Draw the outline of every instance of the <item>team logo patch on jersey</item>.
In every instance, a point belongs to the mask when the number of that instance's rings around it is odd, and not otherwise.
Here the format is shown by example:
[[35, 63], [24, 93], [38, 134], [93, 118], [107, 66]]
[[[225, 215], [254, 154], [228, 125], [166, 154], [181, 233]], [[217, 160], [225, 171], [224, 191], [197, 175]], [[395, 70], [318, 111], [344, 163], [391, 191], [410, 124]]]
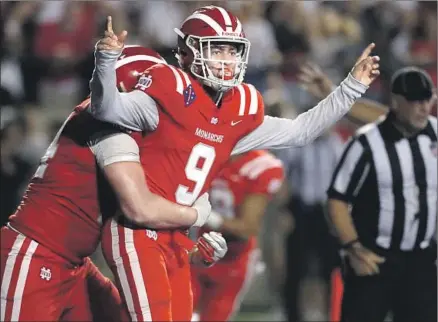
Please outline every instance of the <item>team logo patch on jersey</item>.
[[155, 241], [157, 241], [158, 237], [157, 232], [154, 230], [147, 229], [146, 232], [147, 237], [154, 240]]
[[193, 88], [191, 84], [189, 85], [188, 85], [186, 89], [185, 89], [183, 93], [184, 99], [185, 107], [187, 107], [193, 103], [196, 98], [196, 95]]
[[144, 91], [146, 89], [150, 87], [152, 83], [152, 76], [150, 75], [145, 75], [141, 76], [137, 83], [135, 87], [135, 89], [139, 89]]
[[42, 267], [40, 271], [40, 278], [44, 280], [49, 281], [51, 278], [51, 270], [49, 269], [50, 268]]

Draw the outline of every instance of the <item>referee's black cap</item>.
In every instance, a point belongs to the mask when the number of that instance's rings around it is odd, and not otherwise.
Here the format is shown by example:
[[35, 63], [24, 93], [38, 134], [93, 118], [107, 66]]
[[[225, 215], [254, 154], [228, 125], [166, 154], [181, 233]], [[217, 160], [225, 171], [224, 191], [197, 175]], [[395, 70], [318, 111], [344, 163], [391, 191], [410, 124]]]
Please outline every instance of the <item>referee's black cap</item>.
[[402, 96], [409, 101], [422, 101], [430, 99], [433, 95], [434, 85], [431, 78], [428, 73], [424, 70], [416, 67], [404, 67], [395, 72], [392, 77], [391, 84], [391, 92]]

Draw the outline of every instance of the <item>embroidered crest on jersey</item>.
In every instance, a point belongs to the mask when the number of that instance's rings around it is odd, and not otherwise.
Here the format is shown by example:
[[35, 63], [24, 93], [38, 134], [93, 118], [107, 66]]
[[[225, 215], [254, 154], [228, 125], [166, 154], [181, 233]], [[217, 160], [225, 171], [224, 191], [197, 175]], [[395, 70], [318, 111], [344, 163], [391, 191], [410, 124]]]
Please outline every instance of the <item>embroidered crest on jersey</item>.
[[152, 83], [152, 76], [150, 75], [145, 75], [141, 76], [137, 83], [135, 87], [135, 89], [139, 89], [144, 91], [146, 89], [150, 87]]
[[51, 271], [51, 269], [45, 267], [41, 267], [40, 274], [40, 278], [47, 281], [51, 281], [50, 280], [52, 276]]
[[195, 100], [196, 99], [196, 95], [192, 85], [190, 83], [183, 92], [185, 108], [192, 104]]

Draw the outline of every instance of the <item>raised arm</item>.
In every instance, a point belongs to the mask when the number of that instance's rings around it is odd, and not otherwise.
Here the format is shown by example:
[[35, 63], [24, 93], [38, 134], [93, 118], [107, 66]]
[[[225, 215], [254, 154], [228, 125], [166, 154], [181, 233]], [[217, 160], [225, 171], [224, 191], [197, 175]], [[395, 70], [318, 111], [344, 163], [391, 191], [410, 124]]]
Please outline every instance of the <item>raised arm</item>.
[[129, 93], [119, 93], [116, 84], [116, 63], [122, 52], [124, 46], [123, 42], [127, 34], [124, 30], [118, 37], [114, 33], [112, 27], [111, 17], [108, 17], [107, 28], [105, 32], [105, 37], [98, 42], [95, 49], [95, 66], [90, 83], [91, 95], [91, 104], [88, 110], [94, 117], [102, 121], [113, 123], [128, 129], [136, 131], [153, 130], [158, 126], [158, 111], [157, 106], [154, 100], [144, 92], [136, 90]]
[[357, 61], [352, 71], [347, 77], [331, 94], [310, 110], [301, 114], [293, 120], [266, 116], [263, 123], [254, 131], [239, 141], [233, 150], [231, 154], [237, 154], [254, 149], [275, 149], [307, 145], [332, 126], [348, 112], [357, 99], [363, 95], [370, 85], [379, 74], [379, 56], [369, 56], [375, 44], [370, 44]]
[[[336, 87], [327, 74], [322, 71], [320, 67], [312, 63], [307, 63], [300, 68], [300, 72], [298, 76], [301, 86], [317, 98], [322, 99], [329, 95]], [[346, 119], [358, 125], [362, 125], [376, 121], [381, 116], [388, 112], [388, 107], [382, 104], [372, 100], [364, 98], [359, 98], [354, 104], [350, 111], [345, 116]]]
[[265, 116], [263, 123], [256, 129], [248, 135], [240, 140], [232, 151], [232, 154], [237, 154], [256, 149], [278, 149], [303, 146], [310, 143], [345, 115], [354, 103], [365, 91], [367, 87], [359, 82], [350, 73], [349, 76], [326, 98], [320, 102], [317, 106], [293, 119], [279, 118], [269, 116]]
[[121, 211], [128, 219], [140, 225], [150, 228], [160, 229], [173, 228], [186, 228], [192, 226], [202, 226], [209, 216], [211, 209], [207, 194], [202, 195], [195, 203], [192, 207], [182, 206], [167, 200], [151, 192], [147, 186], [144, 173], [139, 161], [139, 152], [137, 144], [133, 138], [126, 134], [121, 132], [114, 132], [110, 133], [102, 133], [90, 143], [90, 148], [94, 154], [99, 165], [102, 169], [104, 174], [115, 193], [118, 199]]

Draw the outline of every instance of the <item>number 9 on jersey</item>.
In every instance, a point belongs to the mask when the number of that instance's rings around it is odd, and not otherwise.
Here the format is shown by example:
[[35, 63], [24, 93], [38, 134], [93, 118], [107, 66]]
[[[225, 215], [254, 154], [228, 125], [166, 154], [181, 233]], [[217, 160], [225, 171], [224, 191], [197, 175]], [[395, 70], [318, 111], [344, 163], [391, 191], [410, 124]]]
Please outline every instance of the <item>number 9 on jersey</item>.
[[[190, 188], [184, 185], [180, 184], [177, 189], [175, 195], [176, 202], [182, 205], [191, 206], [195, 202], [203, 188], [207, 177], [211, 169], [216, 156], [216, 153], [214, 147], [201, 143], [197, 143], [192, 149], [185, 167], [185, 174], [188, 180], [194, 181], [195, 185], [192, 192], [189, 191]], [[203, 159], [204, 161], [202, 166], [198, 168], [199, 161]]]

